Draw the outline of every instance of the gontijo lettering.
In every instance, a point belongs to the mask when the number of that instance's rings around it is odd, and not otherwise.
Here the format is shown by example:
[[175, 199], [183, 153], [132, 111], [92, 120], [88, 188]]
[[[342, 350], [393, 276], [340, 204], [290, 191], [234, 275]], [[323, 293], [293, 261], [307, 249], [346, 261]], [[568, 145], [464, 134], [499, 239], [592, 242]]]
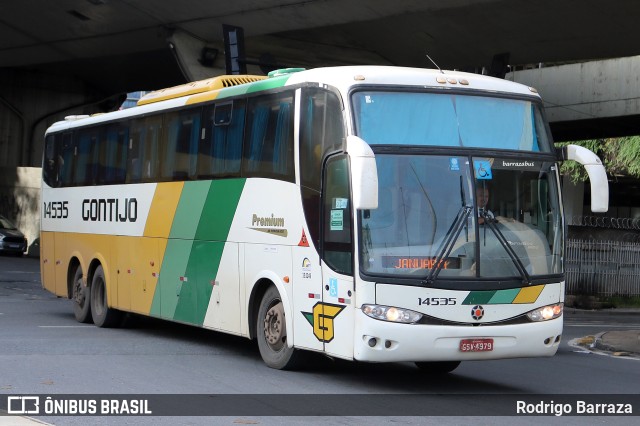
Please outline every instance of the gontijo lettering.
[[111, 198], [107, 199], [84, 199], [82, 203], [82, 217], [83, 221], [87, 221], [98, 222], [102, 221], [107, 222], [136, 222], [138, 215], [138, 203], [136, 198], [125, 198], [123, 201], [116, 198]]

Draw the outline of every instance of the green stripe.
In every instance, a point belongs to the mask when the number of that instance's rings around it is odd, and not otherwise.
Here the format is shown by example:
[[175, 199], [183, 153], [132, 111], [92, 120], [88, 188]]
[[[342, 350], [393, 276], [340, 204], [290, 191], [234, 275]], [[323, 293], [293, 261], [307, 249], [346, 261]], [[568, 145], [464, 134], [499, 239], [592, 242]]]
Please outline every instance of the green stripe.
[[216, 99], [219, 99], [248, 94], [281, 87], [285, 85], [290, 76], [291, 75], [284, 75], [286, 76], [275, 77], [255, 82], [227, 88], [221, 90]]
[[520, 292], [521, 288], [514, 288], [516, 289], [511, 289], [492, 291], [471, 291], [462, 304], [465, 305], [488, 304], [511, 304]]
[[496, 292], [496, 293], [491, 299], [488, 303], [491, 304], [511, 304], [520, 291], [520, 288], [515, 289], [501, 290]]
[[207, 195], [195, 236], [198, 240], [221, 241], [226, 241], [246, 180], [247, 179], [227, 179], [221, 180], [213, 181]]
[[285, 85], [290, 76], [291, 75], [285, 75], [283, 76], [270, 78], [263, 80], [257, 82], [251, 83], [246, 93], [252, 93], [281, 87]]
[[[151, 315], [159, 316], [165, 318], [174, 318], [177, 305], [181, 299], [195, 299], [195, 294], [193, 294], [188, 284], [187, 268], [197, 227], [197, 220], [201, 214], [211, 182], [207, 181], [197, 181], [195, 182], [185, 182], [171, 228], [158, 281], [151, 308]], [[180, 277], [187, 277], [187, 288], [184, 281], [180, 281]]]
[[183, 283], [178, 301], [173, 318], [178, 321], [190, 323], [198, 325], [202, 325], [206, 314], [219, 265], [225, 243], [221, 242], [215, 242], [195, 241], [192, 247], [186, 271], [188, 278], [188, 283]]
[[193, 242], [189, 240], [175, 239], [168, 240], [162, 265], [151, 308], [150, 315], [171, 319], [173, 318], [182, 290], [184, 283], [180, 281], [180, 277], [186, 275], [186, 266], [188, 263], [192, 248]]
[[[212, 285], [216, 277], [225, 245], [245, 183], [247, 179], [225, 179], [227, 180], [186, 182], [180, 198], [172, 226], [150, 314], [183, 322], [203, 325], [212, 291]], [[180, 277], [185, 277], [181, 282]]]
[[196, 234], [197, 227], [212, 183], [211, 181], [195, 181], [191, 182], [185, 182], [178, 205], [170, 233], [169, 238], [193, 239]]
[[489, 302], [496, 292], [497, 291], [473, 291], [469, 293], [469, 294], [463, 302], [462, 304], [465, 305], [486, 304]]
[[216, 99], [220, 99], [230, 97], [242, 95], [246, 94], [248, 88], [248, 84], [238, 86], [234, 86], [227, 88], [221, 90], [216, 98]]
[[197, 225], [194, 243], [187, 267], [187, 275], [194, 283], [188, 287], [183, 286], [183, 291], [187, 291], [184, 298], [181, 293], [174, 317], [175, 320], [202, 325], [207, 311], [213, 287], [219, 268], [221, 259], [225, 245], [246, 180], [245, 178], [212, 181]]

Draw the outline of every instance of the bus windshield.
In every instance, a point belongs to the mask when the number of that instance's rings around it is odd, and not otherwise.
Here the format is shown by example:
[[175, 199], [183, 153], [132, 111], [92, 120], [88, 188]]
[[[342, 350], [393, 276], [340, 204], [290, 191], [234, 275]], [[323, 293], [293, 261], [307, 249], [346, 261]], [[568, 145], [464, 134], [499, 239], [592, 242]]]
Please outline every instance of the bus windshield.
[[536, 277], [560, 274], [562, 270], [562, 229], [556, 173], [554, 163], [540, 160], [519, 161], [508, 158], [493, 158], [447, 155], [410, 155], [378, 153], [376, 157], [379, 180], [379, 204], [377, 209], [361, 211], [359, 223], [361, 235], [360, 254], [361, 270], [366, 275], [404, 278], [435, 279], [496, 279], [515, 278], [527, 281]]
[[357, 91], [352, 97], [357, 134], [371, 145], [394, 145], [437, 146], [516, 150], [539, 152], [551, 152], [552, 148], [548, 137], [546, 128], [538, 105], [528, 100], [479, 96], [460, 95], [448, 93], [389, 91]]

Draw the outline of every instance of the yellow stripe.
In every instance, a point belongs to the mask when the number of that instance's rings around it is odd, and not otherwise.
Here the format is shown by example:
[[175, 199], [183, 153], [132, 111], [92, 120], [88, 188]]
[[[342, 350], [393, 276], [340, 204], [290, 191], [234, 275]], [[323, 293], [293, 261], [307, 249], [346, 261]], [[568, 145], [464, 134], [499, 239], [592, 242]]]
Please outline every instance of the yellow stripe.
[[197, 94], [189, 97], [187, 101], [186, 100], [186, 105], [190, 105], [195, 104], [202, 102], [211, 101], [216, 99], [220, 93], [220, 91], [211, 91], [213, 92], [209, 92]]
[[182, 190], [185, 182], [170, 182], [166, 183], [158, 183], [156, 189], [145, 228], [144, 236], [168, 238]]
[[543, 290], [545, 286], [542, 285], [535, 286], [526, 288], [522, 288], [512, 303], [516, 304], [520, 304], [531, 303], [535, 302]]

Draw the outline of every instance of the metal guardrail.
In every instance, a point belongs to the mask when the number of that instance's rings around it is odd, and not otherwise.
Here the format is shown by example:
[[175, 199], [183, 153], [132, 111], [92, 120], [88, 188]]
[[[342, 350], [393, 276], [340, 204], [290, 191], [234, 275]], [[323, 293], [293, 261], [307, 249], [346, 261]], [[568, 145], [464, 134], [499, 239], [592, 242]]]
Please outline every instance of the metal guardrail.
[[640, 243], [636, 242], [589, 240], [577, 240], [572, 239], [567, 240], [565, 261], [566, 281], [566, 294], [579, 295], [612, 296], [636, 297], [640, 296]]
[[640, 230], [640, 218], [618, 218], [599, 216], [571, 216], [568, 224], [576, 226], [591, 227], [628, 230]]

